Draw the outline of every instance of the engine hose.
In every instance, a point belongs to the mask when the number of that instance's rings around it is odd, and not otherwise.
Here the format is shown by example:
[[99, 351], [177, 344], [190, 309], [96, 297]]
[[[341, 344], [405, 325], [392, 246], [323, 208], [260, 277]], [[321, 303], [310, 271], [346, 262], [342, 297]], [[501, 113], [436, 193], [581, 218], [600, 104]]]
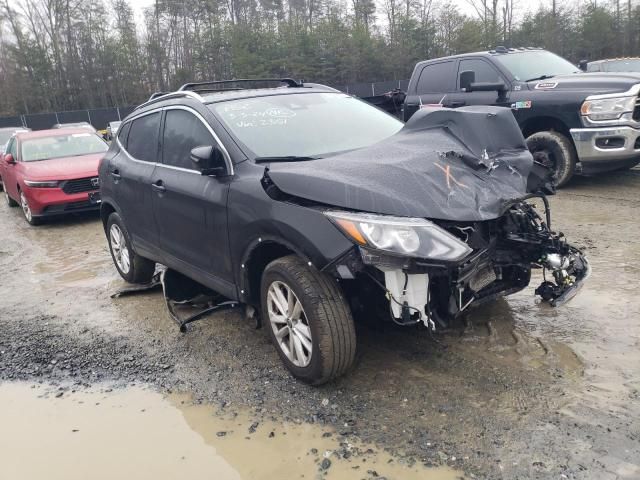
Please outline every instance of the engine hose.
[[547, 228], [551, 231], [551, 218], [550, 205], [548, 200], [545, 194], [541, 193], [532, 193], [525, 196], [520, 199], [522, 201], [533, 198], [541, 198], [545, 206], [545, 216], [547, 224]]

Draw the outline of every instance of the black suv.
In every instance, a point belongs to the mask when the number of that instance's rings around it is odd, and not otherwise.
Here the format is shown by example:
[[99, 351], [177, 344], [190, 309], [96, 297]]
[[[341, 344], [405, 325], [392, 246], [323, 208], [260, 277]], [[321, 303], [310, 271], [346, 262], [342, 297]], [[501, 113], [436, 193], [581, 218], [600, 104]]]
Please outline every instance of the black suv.
[[534, 157], [554, 170], [556, 185], [564, 185], [576, 173], [591, 175], [634, 166], [640, 162], [640, 76], [636, 73], [584, 73], [568, 61], [548, 51], [536, 48], [512, 48], [498, 47], [490, 51], [469, 53], [419, 62], [415, 67], [409, 85], [404, 107], [405, 121], [424, 105], [437, 104], [452, 108], [475, 105], [492, 105], [510, 108], [520, 126]]
[[539, 191], [534, 162], [509, 111], [493, 107], [420, 112], [405, 125], [383, 111], [329, 87], [283, 79], [262, 88], [246, 88], [252, 81], [211, 82], [185, 85], [180, 90], [153, 98], [126, 118], [101, 165], [102, 217], [114, 263], [124, 280], [135, 283], [148, 283], [158, 262], [235, 301], [257, 307], [282, 360], [295, 377], [317, 385], [346, 372], [354, 360], [356, 342], [353, 316], [369, 319], [378, 316], [402, 325], [423, 325], [432, 330], [451, 327], [468, 306], [527, 287], [532, 266], [546, 268], [555, 281], [545, 281], [537, 291], [545, 299], [557, 305], [572, 296], [588, 273], [588, 264], [580, 252], [550, 230], [549, 210], [543, 220], [526, 200]]

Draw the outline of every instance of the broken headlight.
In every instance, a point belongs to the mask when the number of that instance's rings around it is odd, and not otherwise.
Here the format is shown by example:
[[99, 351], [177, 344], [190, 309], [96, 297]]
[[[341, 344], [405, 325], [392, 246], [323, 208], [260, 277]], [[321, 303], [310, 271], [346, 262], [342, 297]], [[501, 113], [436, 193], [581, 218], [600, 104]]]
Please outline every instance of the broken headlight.
[[406, 256], [446, 261], [459, 261], [468, 255], [472, 250], [468, 245], [428, 220], [419, 218], [411, 218], [339, 211], [328, 211], [324, 214], [349, 238], [357, 244], [369, 248]]

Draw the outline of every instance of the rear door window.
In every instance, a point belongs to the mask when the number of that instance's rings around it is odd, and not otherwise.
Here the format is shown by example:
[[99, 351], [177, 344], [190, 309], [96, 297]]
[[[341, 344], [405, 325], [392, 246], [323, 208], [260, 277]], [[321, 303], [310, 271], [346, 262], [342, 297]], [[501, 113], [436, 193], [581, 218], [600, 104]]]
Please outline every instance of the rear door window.
[[216, 143], [213, 137], [202, 121], [192, 113], [188, 111], [180, 109], [168, 109], [165, 114], [165, 122], [163, 140], [163, 163], [167, 165], [193, 170], [194, 167], [190, 159], [190, 153], [193, 148], [201, 146], [214, 146]]
[[157, 112], [133, 120], [129, 132], [127, 140], [127, 152], [132, 156], [137, 159], [150, 162], [156, 162], [157, 160], [159, 133], [161, 113]]
[[423, 68], [417, 84], [417, 94], [436, 93], [446, 93], [454, 91], [456, 86], [454, 69], [455, 61], [447, 61], [428, 65]]

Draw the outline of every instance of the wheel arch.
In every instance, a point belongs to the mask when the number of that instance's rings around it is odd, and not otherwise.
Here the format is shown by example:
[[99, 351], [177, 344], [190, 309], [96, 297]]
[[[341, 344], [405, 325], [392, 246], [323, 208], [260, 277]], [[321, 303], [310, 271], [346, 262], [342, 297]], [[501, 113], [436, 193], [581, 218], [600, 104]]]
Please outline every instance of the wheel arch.
[[102, 201], [100, 208], [100, 216], [103, 226], [106, 232], [107, 223], [109, 216], [113, 213], [119, 213], [119, 211], [114, 205], [114, 204], [108, 201]]
[[306, 262], [311, 263], [307, 256], [291, 243], [281, 238], [273, 237], [264, 237], [256, 240], [248, 246], [245, 253], [242, 258], [242, 262], [240, 266], [240, 297], [245, 302], [254, 305], [260, 305], [260, 286], [263, 272], [268, 264], [274, 260], [290, 255], [294, 254], [298, 256]]
[[569, 127], [559, 118], [551, 116], [539, 116], [528, 119], [521, 127], [522, 132], [525, 139], [535, 133], [546, 131], [555, 131], [563, 134], [573, 143], [570, 133]]

